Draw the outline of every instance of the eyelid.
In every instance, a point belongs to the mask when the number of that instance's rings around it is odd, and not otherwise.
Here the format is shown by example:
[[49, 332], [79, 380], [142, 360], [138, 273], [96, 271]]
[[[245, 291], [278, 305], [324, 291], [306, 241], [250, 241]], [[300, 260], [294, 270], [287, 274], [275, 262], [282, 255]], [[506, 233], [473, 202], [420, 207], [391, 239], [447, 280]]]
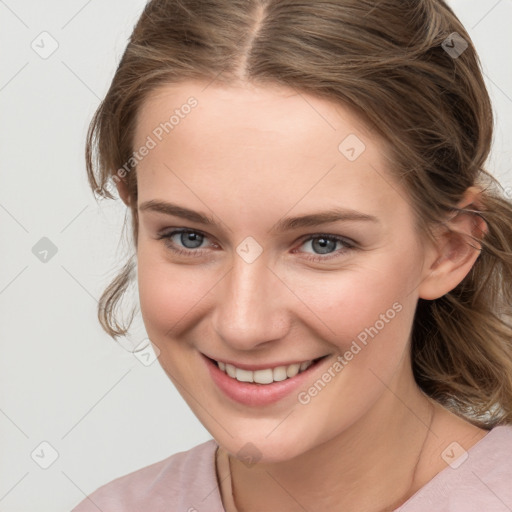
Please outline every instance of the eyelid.
[[348, 237], [332, 233], [316, 232], [317, 233], [308, 234], [301, 237], [297, 240], [303, 243], [311, 239], [320, 238], [324, 237], [330, 239], [338, 240], [348, 245], [352, 246], [356, 246], [357, 244], [356, 242]]

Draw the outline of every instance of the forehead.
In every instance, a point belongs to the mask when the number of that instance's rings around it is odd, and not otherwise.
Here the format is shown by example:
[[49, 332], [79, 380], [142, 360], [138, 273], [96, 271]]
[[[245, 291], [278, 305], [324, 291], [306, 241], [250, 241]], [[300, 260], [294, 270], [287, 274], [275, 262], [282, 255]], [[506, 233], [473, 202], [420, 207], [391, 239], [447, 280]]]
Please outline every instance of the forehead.
[[149, 144], [153, 148], [138, 162], [137, 169], [140, 202], [150, 199], [172, 197], [177, 193], [183, 193], [198, 206], [198, 197], [207, 195], [212, 201], [222, 202], [230, 191], [247, 200], [275, 201], [290, 207], [300, 199], [302, 207], [306, 209], [321, 197], [327, 202], [339, 204], [341, 200], [347, 208], [366, 206], [375, 213], [378, 208], [388, 206], [398, 199], [396, 187], [389, 185], [390, 177], [386, 176], [389, 163], [384, 142], [368, 129], [354, 111], [343, 105], [280, 86], [223, 86], [198, 82], [186, 82], [160, 87], [148, 97], [139, 112], [134, 139], [135, 150]]
[[[349, 106], [323, 99], [286, 87], [275, 85], [255, 86], [250, 84], [232, 85], [207, 84], [202, 82], [190, 81], [181, 83], [161, 86], [150, 93], [139, 111], [135, 137], [137, 141], [171, 119], [174, 113], [176, 118], [171, 121], [174, 138], [187, 131], [187, 127], [194, 130], [209, 131], [210, 139], [214, 137], [218, 143], [222, 135], [217, 128], [235, 131], [237, 139], [243, 136], [250, 142], [251, 132], [260, 139], [268, 137], [269, 149], [275, 146], [283, 148], [282, 144], [299, 135], [309, 137], [315, 133], [329, 144], [334, 134], [338, 132], [337, 136], [348, 130], [356, 131], [366, 138], [371, 136], [363, 122]], [[193, 120], [183, 123], [188, 117]], [[278, 141], [273, 137], [279, 135]], [[195, 106], [190, 108], [192, 102]]]

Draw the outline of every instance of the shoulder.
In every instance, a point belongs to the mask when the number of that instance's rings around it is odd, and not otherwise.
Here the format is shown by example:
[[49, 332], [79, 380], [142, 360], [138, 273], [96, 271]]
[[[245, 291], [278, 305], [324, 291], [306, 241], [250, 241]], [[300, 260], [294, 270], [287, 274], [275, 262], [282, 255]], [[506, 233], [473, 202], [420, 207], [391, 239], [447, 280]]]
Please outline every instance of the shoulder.
[[102, 510], [113, 512], [134, 512], [150, 510], [154, 512], [173, 510], [192, 512], [199, 510], [223, 511], [218, 490], [215, 466], [215, 452], [218, 445], [213, 438], [186, 451], [179, 452], [163, 460], [118, 478], [102, 486], [88, 496], [71, 511], [74, 512], [95, 512]]
[[430, 512], [434, 509], [438, 512], [480, 512], [484, 510], [488, 512], [510, 512], [512, 508], [512, 425], [507, 425], [494, 428], [466, 452], [454, 443], [452, 449], [448, 446], [445, 454], [446, 458], [453, 452], [458, 452], [459, 456], [451, 461], [447, 460], [447, 467], [437, 475], [395, 512]]

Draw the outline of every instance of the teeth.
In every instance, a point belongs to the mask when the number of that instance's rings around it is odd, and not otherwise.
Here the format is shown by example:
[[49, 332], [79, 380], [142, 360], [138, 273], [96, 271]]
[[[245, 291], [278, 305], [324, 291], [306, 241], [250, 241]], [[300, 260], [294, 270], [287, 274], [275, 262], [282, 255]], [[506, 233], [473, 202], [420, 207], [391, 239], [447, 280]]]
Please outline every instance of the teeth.
[[247, 372], [253, 374], [253, 381], [260, 384], [268, 384], [273, 382], [273, 370], [271, 369], [263, 369], [265, 370], [260, 370], [252, 372], [253, 371]]
[[274, 381], [282, 381], [287, 379], [287, 368], [284, 366], [279, 366], [281, 367], [276, 367], [272, 372], [272, 377]]
[[236, 378], [238, 381], [245, 382], [253, 382], [253, 372], [236, 368]]
[[273, 382], [282, 381], [295, 376], [308, 368], [313, 364], [312, 360], [293, 364], [287, 366], [280, 366], [273, 369], [266, 369], [254, 371], [244, 370], [236, 367], [228, 363], [217, 362], [219, 368], [233, 378], [241, 382], [252, 382], [262, 384], [269, 384]]
[[236, 370], [234, 366], [226, 363], [225, 366], [225, 370], [228, 375], [233, 378], [236, 378]]
[[292, 377], [293, 377], [299, 373], [301, 364], [299, 363], [295, 363], [297, 364], [293, 364], [287, 367], [286, 371], [287, 377], [291, 378]]

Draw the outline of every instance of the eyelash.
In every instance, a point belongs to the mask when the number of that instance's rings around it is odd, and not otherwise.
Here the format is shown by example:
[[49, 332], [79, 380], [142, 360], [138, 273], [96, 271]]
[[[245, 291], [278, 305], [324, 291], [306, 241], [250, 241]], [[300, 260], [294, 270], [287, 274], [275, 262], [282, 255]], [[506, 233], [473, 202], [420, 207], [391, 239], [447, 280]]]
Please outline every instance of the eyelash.
[[[301, 240], [301, 245], [311, 240], [320, 239], [324, 239], [341, 243], [346, 247], [323, 256], [319, 255], [313, 256], [309, 256], [305, 259], [315, 262], [323, 262], [338, 257], [342, 254], [356, 249], [356, 244], [353, 242], [337, 235], [318, 233], [319, 234], [309, 235]], [[176, 254], [188, 257], [200, 257], [203, 253], [203, 249], [182, 249], [175, 246], [171, 239], [175, 235], [183, 233], [192, 233], [199, 234], [205, 238], [209, 238], [206, 234], [198, 230], [182, 228], [166, 233], [162, 234], [157, 237], [158, 240], [163, 240], [165, 245]]]

